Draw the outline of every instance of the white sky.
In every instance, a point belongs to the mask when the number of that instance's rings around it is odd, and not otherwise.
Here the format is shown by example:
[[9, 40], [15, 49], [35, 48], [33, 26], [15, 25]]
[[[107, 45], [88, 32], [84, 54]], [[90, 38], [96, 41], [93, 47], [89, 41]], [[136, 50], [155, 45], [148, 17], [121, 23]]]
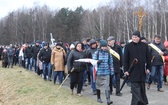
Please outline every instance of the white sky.
[[0, 18], [7, 16], [9, 12], [13, 12], [11, 11], [16, 10], [19, 8], [22, 8], [23, 6], [29, 8], [33, 7], [33, 6], [35, 2], [40, 5], [46, 4], [49, 7], [54, 10], [55, 9], [59, 9], [63, 7], [69, 7], [71, 9], [76, 9], [76, 7], [81, 6], [85, 9], [92, 9], [98, 7], [98, 6], [106, 4], [110, 2], [110, 0], [0, 0]]

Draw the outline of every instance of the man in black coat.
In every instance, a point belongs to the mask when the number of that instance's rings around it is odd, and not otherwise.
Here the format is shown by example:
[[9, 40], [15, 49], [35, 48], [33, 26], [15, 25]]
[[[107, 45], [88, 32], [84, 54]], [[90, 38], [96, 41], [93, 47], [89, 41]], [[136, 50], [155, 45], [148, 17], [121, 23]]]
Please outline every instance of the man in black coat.
[[[51, 69], [51, 65], [50, 60], [51, 62], [51, 56], [52, 50], [50, 48], [48, 43], [46, 41], [44, 44], [44, 48], [42, 49], [41, 50], [38, 57], [39, 57], [39, 59], [42, 63], [43, 67], [43, 71], [44, 79], [45, 80], [47, 79], [47, 75], [48, 76], [48, 80], [51, 81], [51, 71], [52, 73]], [[46, 69], [47, 71], [48, 69], [48, 74], [47, 73]]]
[[[148, 100], [146, 94], [145, 86], [146, 74], [148, 74], [150, 72], [151, 66], [150, 57], [149, 53], [148, 46], [147, 44], [140, 41], [140, 33], [139, 31], [135, 31], [132, 36], [132, 42], [131, 42], [125, 46], [124, 57], [124, 67], [125, 75], [130, 76], [131, 85], [132, 97], [131, 105], [146, 105], [148, 104]], [[134, 64], [133, 65], [131, 68], [131, 72], [128, 72], [132, 63], [136, 58], [138, 62]]]
[[107, 40], [108, 41], [108, 45], [112, 50], [116, 52], [115, 54], [118, 54], [118, 57], [114, 55], [113, 54], [115, 53], [111, 54], [113, 58], [114, 72], [115, 72], [113, 76], [111, 76], [110, 81], [110, 88], [111, 94], [113, 90], [112, 87], [112, 81], [113, 77], [115, 77], [116, 83], [116, 96], [122, 96], [122, 93], [120, 91], [120, 76], [121, 70], [120, 70], [122, 67], [122, 50], [120, 46], [116, 44], [115, 45], [115, 40], [114, 36], [110, 36]]
[[34, 70], [36, 73], [38, 68], [36, 64], [37, 60], [37, 55], [39, 52], [41, 48], [40, 45], [40, 41], [38, 39], [35, 44], [32, 48], [33, 57], [34, 69]]

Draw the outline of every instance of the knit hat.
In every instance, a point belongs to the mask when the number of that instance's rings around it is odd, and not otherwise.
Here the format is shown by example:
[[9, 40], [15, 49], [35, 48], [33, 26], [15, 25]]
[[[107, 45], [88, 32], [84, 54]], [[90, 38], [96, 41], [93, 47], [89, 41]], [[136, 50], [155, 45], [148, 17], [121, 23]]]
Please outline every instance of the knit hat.
[[107, 41], [105, 40], [100, 40], [100, 48], [103, 47], [107, 47]]
[[140, 32], [136, 30], [136, 31], [133, 32], [133, 35], [139, 37], [140, 39]]
[[46, 42], [43, 43], [44, 46], [48, 46], [48, 43]]
[[38, 40], [36, 40], [36, 43], [40, 43], [40, 41]]
[[93, 39], [92, 39], [89, 41], [90, 45], [95, 44], [96, 44], [96, 41]]
[[74, 49], [76, 47], [74, 46], [76, 45], [72, 44], [70, 45], [70, 49]]
[[114, 40], [115, 40], [115, 37], [113, 36], [109, 36], [111, 37], [108, 37], [107, 41]]
[[59, 42], [55, 45], [58, 46], [62, 46], [61, 42]]
[[86, 38], [82, 38], [81, 42], [86, 41]]

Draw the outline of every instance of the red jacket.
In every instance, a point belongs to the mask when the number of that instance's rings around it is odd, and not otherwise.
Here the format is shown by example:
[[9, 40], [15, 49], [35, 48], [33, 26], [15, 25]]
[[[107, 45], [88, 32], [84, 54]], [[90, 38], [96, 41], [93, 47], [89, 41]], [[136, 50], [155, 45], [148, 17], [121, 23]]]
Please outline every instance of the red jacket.
[[[167, 55], [163, 57], [165, 58], [165, 60], [164, 73], [165, 76], [168, 76], [168, 55]], [[165, 47], [168, 47], [168, 41], [165, 41], [164, 44]]]
[[168, 76], [168, 55], [163, 58], [165, 58], [165, 62], [164, 71], [164, 75], [167, 76]]

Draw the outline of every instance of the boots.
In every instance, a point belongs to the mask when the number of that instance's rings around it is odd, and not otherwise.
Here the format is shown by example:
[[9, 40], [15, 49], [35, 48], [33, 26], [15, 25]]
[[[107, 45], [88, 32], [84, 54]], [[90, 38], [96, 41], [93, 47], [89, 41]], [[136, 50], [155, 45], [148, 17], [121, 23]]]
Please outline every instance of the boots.
[[97, 102], [102, 103], [103, 103], [100, 96], [101, 93], [99, 89], [96, 89], [97, 93]]
[[105, 93], [107, 101], [107, 105], [110, 105], [114, 102], [110, 100], [110, 90], [105, 90]]

